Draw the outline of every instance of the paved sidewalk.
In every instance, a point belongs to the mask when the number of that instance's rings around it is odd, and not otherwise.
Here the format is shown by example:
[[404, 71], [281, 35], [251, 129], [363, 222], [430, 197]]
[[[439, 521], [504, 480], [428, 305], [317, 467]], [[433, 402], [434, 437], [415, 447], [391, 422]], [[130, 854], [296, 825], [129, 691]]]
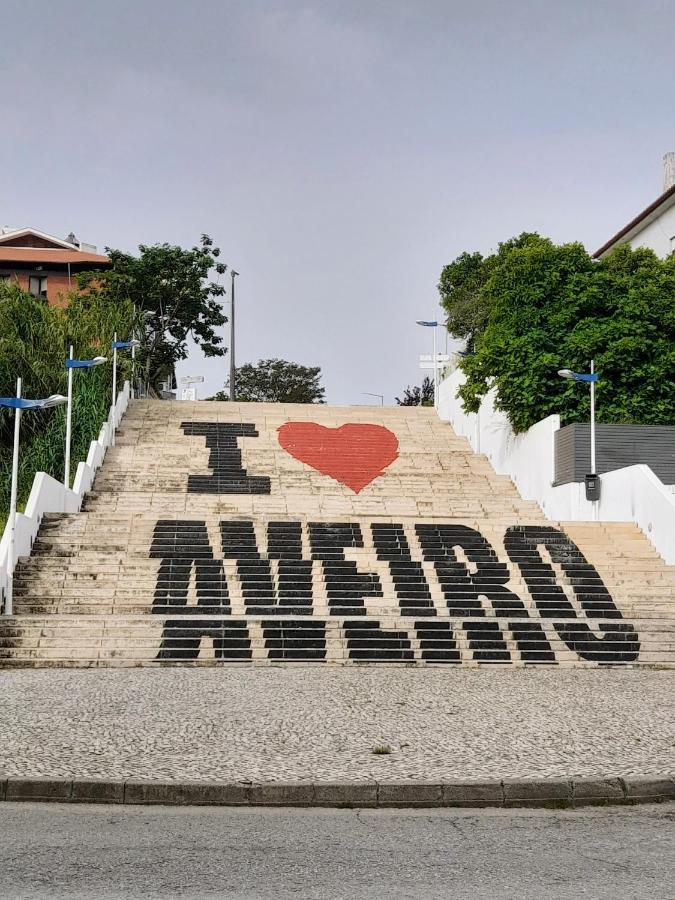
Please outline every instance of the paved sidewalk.
[[[171, 781], [308, 781], [357, 782], [371, 779], [430, 781], [458, 779], [609, 776], [672, 776], [675, 772], [675, 671], [624, 670], [468, 670], [372, 668], [232, 668], [96, 670], [19, 670], [0, 673], [0, 776], [135, 779]], [[390, 746], [392, 753], [377, 755], [372, 752], [378, 746]]]

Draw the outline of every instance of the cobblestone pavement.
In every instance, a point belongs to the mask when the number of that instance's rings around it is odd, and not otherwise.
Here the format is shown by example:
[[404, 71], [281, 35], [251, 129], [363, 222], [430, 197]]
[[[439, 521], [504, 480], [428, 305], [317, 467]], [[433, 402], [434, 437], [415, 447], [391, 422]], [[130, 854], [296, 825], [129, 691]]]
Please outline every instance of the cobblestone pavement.
[[[228, 668], [191, 669], [63, 670], [22, 670], [0, 673], [0, 775], [8, 776], [144, 778], [157, 780], [284, 781], [438, 780], [505, 777], [675, 775], [675, 672], [643, 670], [468, 670], [372, 668]], [[372, 751], [386, 745], [393, 752], [377, 755]]]

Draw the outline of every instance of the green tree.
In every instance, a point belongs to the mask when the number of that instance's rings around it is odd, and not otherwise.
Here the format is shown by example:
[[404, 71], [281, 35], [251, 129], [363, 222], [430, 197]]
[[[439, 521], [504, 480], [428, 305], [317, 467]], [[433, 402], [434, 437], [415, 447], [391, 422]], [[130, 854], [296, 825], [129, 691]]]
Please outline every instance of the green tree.
[[589, 392], [579, 384], [560, 380], [556, 371], [563, 367], [585, 372], [592, 357], [601, 376], [597, 392], [597, 421], [609, 423], [672, 424], [675, 418], [675, 393], [672, 386], [672, 374], [675, 369], [675, 259], [659, 260], [651, 251], [621, 246], [603, 262], [593, 261], [580, 243], [556, 245], [546, 238], [530, 235], [524, 243], [512, 244], [494, 265], [481, 291], [488, 313], [485, 328], [475, 339], [475, 352], [460, 363], [468, 378], [459, 392], [466, 410], [475, 412], [488, 389], [496, 388], [496, 406], [505, 411], [514, 430], [520, 433], [551, 413], [559, 413], [564, 423], [589, 419]]
[[[248, 363], [236, 369], [235, 388], [237, 401], [248, 402], [324, 403], [325, 389], [320, 385], [321, 373], [320, 367], [308, 367], [280, 359], [261, 359], [256, 365]], [[209, 400], [229, 400], [229, 392], [221, 391]]]
[[107, 272], [87, 275], [81, 282], [90, 295], [102, 294], [107, 303], [125, 302], [132, 305], [136, 313], [135, 332], [141, 343], [138, 353], [138, 370], [146, 384], [158, 390], [161, 381], [173, 373], [177, 361], [187, 358], [187, 338], [192, 337], [207, 357], [224, 356], [223, 339], [215, 330], [228, 321], [222, 311], [220, 299], [225, 293], [224, 286], [209, 276], [214, 272], [220, 277], [228, 268], [219, 260], [220, 250], [208, 235], [202, 235], [200, 243], [189, 250], [164, 243], [151, 246], [140, 245], [138, 257], [116, 250], [108, 250], [113, 265]]
[[433, 406], [434, 400], [434, 385], [432, 380], [429, 376], [425, 376], [421, 387], [417, 386], [410, 387], [410, 384], [404, 391], [403, 398], [396, 397], [395, 400], [398, 405], [405, 406]]
[[438, 286], [442, 306], [445, 311], [448, 331], [456, 337], [466, 339], [468, 352], [473, 352], [476, 339], [485, 329], [489, 318], [491, 295], [485, 289], [491, 274], [513, 248], [526, 246], [532, 242], [538, 240], [538, 235], [525, 232], [519, 236], [499, 245], [497, 252], [486, 257], [479, 252], [470, 253], [464, 252], [442, 270]]

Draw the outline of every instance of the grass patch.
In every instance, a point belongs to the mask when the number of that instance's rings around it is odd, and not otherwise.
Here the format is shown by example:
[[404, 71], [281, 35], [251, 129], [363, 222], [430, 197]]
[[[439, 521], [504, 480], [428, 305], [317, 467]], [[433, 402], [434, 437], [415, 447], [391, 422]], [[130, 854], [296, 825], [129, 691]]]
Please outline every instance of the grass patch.
[[392, 753], [393, 749], [388, 745], [377, 745], [371, 749], [371, 753], [375, 755], [388, 755]]

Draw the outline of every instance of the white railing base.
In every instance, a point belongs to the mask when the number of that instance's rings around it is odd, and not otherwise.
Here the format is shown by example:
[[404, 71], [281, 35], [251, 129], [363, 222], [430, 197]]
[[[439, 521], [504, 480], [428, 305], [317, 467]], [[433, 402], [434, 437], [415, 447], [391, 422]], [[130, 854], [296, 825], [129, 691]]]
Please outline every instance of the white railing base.
[[548, 519], [561, 522], [572, 521], [633, 522], [642, 530], [667, 564], [675, 564], [675, 493], [662, 483], [649, 466], [643, 464], [629, 466], [601, 475], [601, 499], [595, 504], [586, 500], [584, 483], [573, 483], [554, 486], [554, 434], [560, 427], [560, 416], [552, 415], [535, 424], [525, 433], [515, 435], [504, 412], [495, 409], [495, 391], [490, 391], [483, 400], [478, 414], [466, 413], [456, 393], [466, 376], [458, 369], [441, 382], [438, 414], [441, 419], [450, 423], [456, 433], [467, 438], [475, 451], [486, 455], [497, 473], [509, 475], [523, 498], [537, 502]]
[[6, 526], [0, 542], [0, 599], [4, 611], [8, 584], [19, 558], [30, 554], [43, 517], [46, 513], [77, 513], [81, 508], [85, 493], [91, 489], [97, 469], [101, 466], [107, 449], [112, 444], [112, 432], [111, 423], [114, 417], [117, 427], [129, 403], [130, 389], [129, 381], [124, 383], [123, 390], [119, 392], [114, 411], [111, 407], [108, 418], [100, 430], [97, 440], [91, 442], [86, 462], [82, 460], [78, 465], [72, 489], [66, 488], [63, 483], [43, 472], [36, 472], [24, 513], [18, 513], [16, 519], [14, 552], [10, 555], [9, 525]]

